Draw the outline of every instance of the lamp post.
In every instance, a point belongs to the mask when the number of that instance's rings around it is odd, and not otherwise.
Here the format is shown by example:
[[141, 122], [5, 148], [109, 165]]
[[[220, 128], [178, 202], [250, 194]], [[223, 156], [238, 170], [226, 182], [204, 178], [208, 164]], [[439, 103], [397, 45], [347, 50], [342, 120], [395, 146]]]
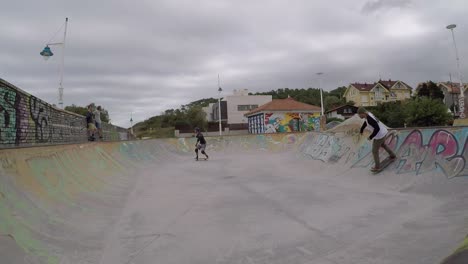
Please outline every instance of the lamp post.
[[321, 77], [319, 76], [323, 75], [323, 72], [319, 72], [315, 74], [318, 75], [320, 93], [321, 101], [321, 114], [323, 117], [324, 113], [323, 99], [323, 95], [321, 87]]
[[133, 122], [132, 113], [131, 115], [130, 122], [131, 126], [130, 130], [132, 137], [134, 133], [133, 128]]
[[40, 54], [46, 60], [47, 60], [52, 56], [54, 55], [51, 50], [49, 46], [58, 45], [62, 46], [61, 60], [60, 69], [59, 93], [59, 98], [58, 103], [59, 107], [63, 109], [63, 83], [64, 63], [64, 58], [65, 46], [66, 34], [67, 30], [68, 18], [66, 18], [65, 23], [65, 27], [64, 31], [63, 40], [62, 42], [54, 43], [47, 43], [46, 46]]
[[462, 119], [466, 117], [465, 115], [464, 98], [464, 89], [460, 67], [460, 61], [458, 53], [457, 45], [456, 44], [454, 32], [454, 28], [456, 28], [456, 24], [451, 24], [445, 27], [450, 30], [452, 34], [453, 42], [455, 51], [457, 66], [460, 84], [460, 91], [459, 104], [460, 118], [462, 118]]
[[222, 88], [220, 86], [219, 77], [219, 73], [218, 76], [218, 94], [219, 92], [218, 99], [218, 112], [219, 128], [219, 136], [222, 136], [222, 131], [221, 114], [221, 96]]

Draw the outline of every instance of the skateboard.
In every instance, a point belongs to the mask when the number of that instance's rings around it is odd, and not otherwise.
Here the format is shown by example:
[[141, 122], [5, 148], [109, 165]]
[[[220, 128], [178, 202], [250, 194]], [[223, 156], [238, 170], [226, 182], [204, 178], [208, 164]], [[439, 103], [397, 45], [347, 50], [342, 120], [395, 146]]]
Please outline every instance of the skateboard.
[[371, 171], [375, 174], [379, 173], [383, 170], [390, 164], [396, 160], [396, 158], [394, 159], [390, 159], [390, 157], [385, 158], [383, 161], [382, 161], [380, 165], [380, 169], [375, 171]]
[[209, 159], [205, 157], [206, 158], [200, 158], [196, 159], [195, 157], [195, 161], [206, 161]]

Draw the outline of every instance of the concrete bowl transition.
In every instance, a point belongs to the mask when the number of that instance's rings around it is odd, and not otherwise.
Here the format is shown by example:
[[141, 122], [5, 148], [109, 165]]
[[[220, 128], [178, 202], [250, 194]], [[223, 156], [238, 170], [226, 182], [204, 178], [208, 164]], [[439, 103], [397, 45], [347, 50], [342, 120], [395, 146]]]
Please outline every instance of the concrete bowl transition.
[[468, 263], [465, 236], [468, 232], [468, 165], [468, 128], [442, 128], [391, 130], [386, 142], [398, 155], [398, 160], [377, 175], [368, 171], [373, 164], [370, 142], [358, 134], [355, 124], [340, 125], [325, 133], [272, 134], [207, 138], [209, 160], [196, 162], [194, 158], [195, 139], [169, 139], [81, 144], [0, 150], [0, 263], [67, 263], [134, 264], [155, 263], [173, 264], [191, 263], [248, 264], [259, 263], [280, 264], [308, 263], [321, 264], [354, 263], [384, 264], [407, 263]]

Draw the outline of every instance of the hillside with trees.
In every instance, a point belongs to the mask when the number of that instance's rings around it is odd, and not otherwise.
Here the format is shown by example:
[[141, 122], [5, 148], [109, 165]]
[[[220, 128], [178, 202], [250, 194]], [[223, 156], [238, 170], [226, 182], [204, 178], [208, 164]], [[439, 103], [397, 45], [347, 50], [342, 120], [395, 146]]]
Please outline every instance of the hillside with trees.
[[142, 122], [140, 122], [134, 125], [134, 132], [137, 137], [150, 137], [154, 138], [165, 137], [174, 137], [174, 126], [179, 125], [194, 127], [207, 128], [207, 123], [205, 115], [201, 108], [208, 106], [211, 103], [216, 103], [218, 100], [214, 98], [207, 98], [191, 102], [189, 104], [183, 105], [178, 109], [170, 109], [166, 110], [158, 116], [154, 116]]
[[[199, 127], [204, 129], [208, 126], [205, 115], [201, 108], [208, 106], [211, 103], [216, 103], [218, 99], [212, 98], [206, 98], [191, 102], [176, 109], [170, 109], [166, 110], [158, 116], [154, 116], [144, 121], [134, 125], [134, 131], [137, 137], [150, 137], [154, 138], [161, 137], [174, 137], [174, 127], [177, 125], [189, 127]], [[320, 106], [320, 90], [315, 88], [301, 89], [280, 88], [280, 89], [259, 93], [249, 95], [272, 95], [273, 99], [284, 99], [289, 96], [300, 102]], [[329, 92], [323, 90], [324, 104], [326, 110], [345, 104], [343, 96], [346, 87], [340, 87]]]
[[[402, 102], [393, 102], [385, 103], [372, 107], [366, 107], [370, 111], [374, 113], [380, 120], [388, 126], [394, 128], [408, 126], [438, 126], [450, 124], [453, 120], [453, 118], [448, 111], [447, 107], [442, 103], [443, 95], [438, 87], [432, 82], [428, 82], [418, 92], [417, 96], [409, 100]], [[134, 130], [138, 138], [145, 137], [174, 137], [174, 127], [177, 125], [189, 127], [199, 127], [203, 129], [207, 128], [207, 122], [202, 107], [206, 107], [211, 103], [216, 103], [218, 99], [212, 98], [205, 98], [183, 105], [177, 109], [170, 109], [166, 110], [158, 116], [154, 116], [144, 121], [134, 125]], [[289, 96], [301, 102], [313, 105], [320, 106], [320, 89], [315, 88], [299, 89], [280, 88], [268, 92], [248, 93], [251, 95], [272, 95], [272, 99], [284, 99]], [[343, 97], [346, 87], [339, 87], [331, 91], [323, 91], [324, 107], [326, 111], [347, 103]]]

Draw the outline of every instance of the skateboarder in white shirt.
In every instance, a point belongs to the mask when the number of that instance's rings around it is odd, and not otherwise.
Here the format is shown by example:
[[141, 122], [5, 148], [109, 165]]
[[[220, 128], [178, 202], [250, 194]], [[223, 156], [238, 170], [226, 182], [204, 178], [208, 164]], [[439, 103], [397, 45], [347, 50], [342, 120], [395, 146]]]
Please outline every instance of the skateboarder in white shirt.
[[366, 119], [362, 126], [360, 130], [361, 135], [366, 128], [372, 132], [368, 139], [369, 140], [373, 140], [372, 147], [372, 152], [375, 164], [371, 171], [376, 172], [382, 170], [379, 155], [379, 151], [380, 147], [384, 148], [389, 155], [389, 161], [395, 161], [396, 157], [395, 153], [385, 144], [385, 140], [388, 133], [388, 131], [384, 125], [371, 113], [361, 106], [358, 110], [358, 114], [361, 119]]

